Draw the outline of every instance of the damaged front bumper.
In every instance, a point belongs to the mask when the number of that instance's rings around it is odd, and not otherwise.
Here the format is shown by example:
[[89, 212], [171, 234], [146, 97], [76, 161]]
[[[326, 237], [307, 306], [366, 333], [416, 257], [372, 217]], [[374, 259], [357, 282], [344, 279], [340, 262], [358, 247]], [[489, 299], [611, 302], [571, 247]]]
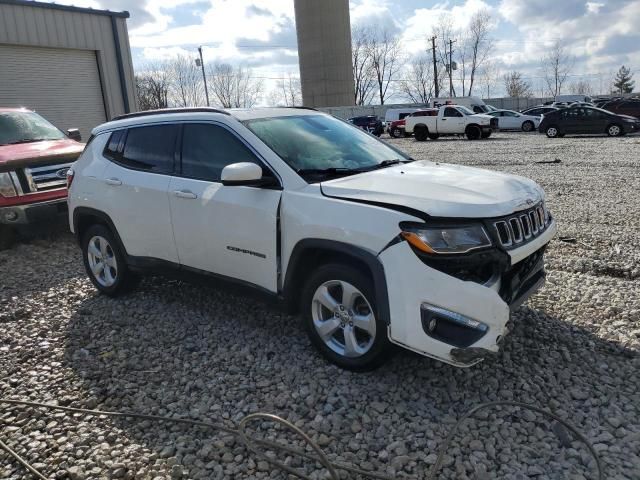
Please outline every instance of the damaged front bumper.
[[417, 259], [415, 253], [405, 241], [384, 250], [379, 256], [384, 267], [387, 283], [391, 321], [388, 327], [389, 340], [394, 343], [426, 356], [460, 367], [468, 367], [499, 351], [500, 344], [510, 328], [510, 313], [523, 303], [544, 284], [545, 276], [543, 258], [544, 249], [556, 232], [556, 225], [553, 220], [544, 233], [530, 243], [504, 253], [508, 258], [508, 265], [501, 267], [501, 274], [484, 283], [459, 278], [427, 265]]

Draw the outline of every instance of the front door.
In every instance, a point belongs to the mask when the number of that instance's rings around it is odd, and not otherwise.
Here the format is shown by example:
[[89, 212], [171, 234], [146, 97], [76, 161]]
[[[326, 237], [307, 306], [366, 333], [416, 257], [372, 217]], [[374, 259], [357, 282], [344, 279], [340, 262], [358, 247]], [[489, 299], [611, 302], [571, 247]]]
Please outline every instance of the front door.
[[439, 119], [438, 126], [438, 133], [444, 134], [459, 133], [463, 133], [465, 129], [464, 128], [464, 115], [454, 107], [446, 107], [444, 112], [442, 118]]
[[273, 174], [250, 148], [227, 126], [217, 123], [187, 123], [183, 125], [181, 156], [181, 167], [179, 174], [172, 178], [169, 187], [169, 198], [174, 235], [181, 265], [231, 278], [262, 287], [273, 292], [277, 292], [277, 217], [281, 193], [280, 189], [221, 185], [220, 174], [225, 166], [240, 162], [251, 162], [262, 166], [265, 175]]

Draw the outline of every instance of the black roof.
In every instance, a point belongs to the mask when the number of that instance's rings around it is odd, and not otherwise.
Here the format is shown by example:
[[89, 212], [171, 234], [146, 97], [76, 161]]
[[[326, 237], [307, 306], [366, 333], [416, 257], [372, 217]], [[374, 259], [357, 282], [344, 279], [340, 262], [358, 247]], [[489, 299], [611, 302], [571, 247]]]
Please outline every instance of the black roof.
[[46, 9], [50, 9], [81, 13], [85, 13], [97, 15], [102, 15], [114, 17], [129, 18], [130, 16], [128, 11], [115, 12], [115, 11], [95, 9], [91, 8], [78, 7], [69, 5], [59, 5], [61, 4], [43, 2], [32, 0], [0, 0], [0, 4], [34, 7]]

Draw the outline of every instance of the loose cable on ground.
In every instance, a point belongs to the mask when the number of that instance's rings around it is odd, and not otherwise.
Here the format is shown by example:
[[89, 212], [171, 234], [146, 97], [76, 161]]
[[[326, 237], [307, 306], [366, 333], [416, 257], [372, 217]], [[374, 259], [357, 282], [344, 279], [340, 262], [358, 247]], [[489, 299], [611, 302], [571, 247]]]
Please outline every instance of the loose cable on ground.
[[[236, 429], [217, 423], [128, 412], [115, 412], [68, 407], [49, 404], [0, 398], [0, 404], [4, 404], [42, 408], [49, 410], [57, 410], [96, 416], [119, 417], [170, 423], [176, 423], [205, 428], [234, 435], [242, 442], [247, 449], [279, 469], [304, 480], [312, 480], [310, 476], [271, 457], [255, 446], [260, 445], [268, 449], [277, 450], [318, 462], [326, 469], [331, 480], [340, 480], [337, 470], [341, 470], [376, 480], [395, 480], [387, 475], [365, 471], [344, 463], [331, 461], [317, 443], [299, 428], [283, 418], [268, 413], [254, 413], [243, 418]], [[553, 419], [560, 423], [571, 432], [579, 441], [585, 445], [595, 460], [599, 480], [604, 480], [602, 465], [598, 454], [588, 440], [570, 423], [553, 413], [529, 404], [512, 401], [498, 401], [479, 404], [466, 412], [456, 423], [440, 446], [436, 460], [424, 480], [436, 480], [438, 472], [442, 465], [445, 456], [454, 437], [462, 423], [481, 410], [504, 406], [516, 407], [530, 410]], [[270, 421], [281, 425], [294, 432], [308, 444], [316, 454], [314, 455], [302, 450], [284, 445], [280, 443], [256, 438], [246, 434], [247, 423], [258, 420]], [[47, 478], [0, 439], [0, 449], [5, 451], [39, 480], [48, 480]]]

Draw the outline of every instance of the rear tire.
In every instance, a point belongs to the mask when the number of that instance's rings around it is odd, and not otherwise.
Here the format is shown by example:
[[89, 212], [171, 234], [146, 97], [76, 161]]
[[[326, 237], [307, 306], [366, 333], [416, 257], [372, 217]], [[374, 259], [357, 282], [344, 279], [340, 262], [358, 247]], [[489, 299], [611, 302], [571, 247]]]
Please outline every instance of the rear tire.
[[433, 140], [437, 140], [439, 137], [439, 135], [437, 134], [430, 134], [428, 135], [429, 139]]
[[606, 131], [607, 135], [612, 137], [621, 136], [623, 133], [622, 127], [619, 125], [614, 123], [608, 126]]
[[527, 132], [532, 132], [535, 127], [532, 121], [524, 121], [522, 125], [522, 131]]
[[389, 358], [388, 354], [390, 343], [388, 339], [386, 324], [379, 318], [372, 280], [355, 268], [342, 264], [328, 264], [318, 268], [307, 281], [301, 296], [301, 305], [302, 319], [312, 344], [326, 359], [342, 368], [357, 371], [364, 371], [376, 368]]
[[468, 139], [471, 140], [477, 140], [481, 138], [482, 134], [481, 128], [475, 125], [472, 125], [467, 127], [465, 133]]
[[425, 127], [415, 127], [414, 132], [414, 136], [416, 140], [422, 142], [422, 141], [426, 141], [429, 135], [428, 129]]
[[81, 243], [84, 266], [90, 279], [98, 291], [112, 297], [127, 292], [137, 284], [138, 276], [132, 273], [127, 266], [124, 253], [118, 241], [113, 234], [106, 226], [98, 224], [90, 227], [84, 232]]

